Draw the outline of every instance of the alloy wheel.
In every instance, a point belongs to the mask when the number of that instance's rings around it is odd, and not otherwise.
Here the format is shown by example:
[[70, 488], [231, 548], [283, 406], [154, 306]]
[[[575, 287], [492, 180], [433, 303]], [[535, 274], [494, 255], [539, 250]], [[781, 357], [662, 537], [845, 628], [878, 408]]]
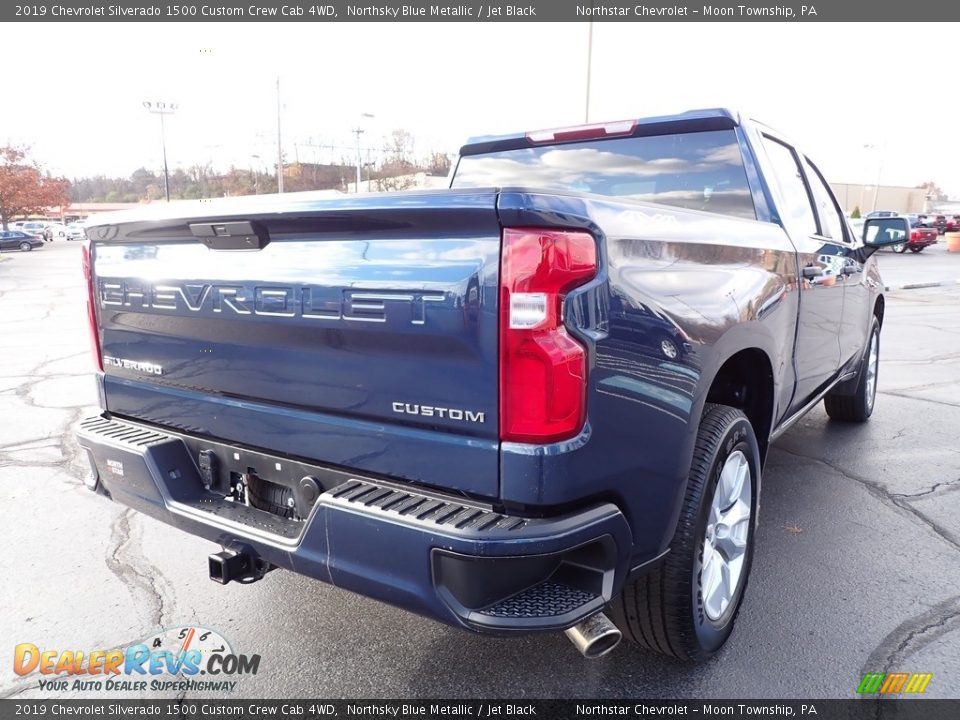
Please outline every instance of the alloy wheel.
[[701, 564], [701, 588], [704, 612], [710, 620], [716, 622], [722, 617], [734, 599], [744, 576], [744, 570], [751, 526], [752, 480], [749, 462], [742, 451], [736, 450], [725, 460], [712, 501], [703, 544], [703, 554]]

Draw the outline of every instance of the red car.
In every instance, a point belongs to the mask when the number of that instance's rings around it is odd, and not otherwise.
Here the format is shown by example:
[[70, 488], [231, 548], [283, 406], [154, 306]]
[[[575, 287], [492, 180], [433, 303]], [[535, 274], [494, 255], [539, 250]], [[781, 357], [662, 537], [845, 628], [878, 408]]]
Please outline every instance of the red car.
[[919, 219], [911, 219], [910, 222], [911, 227], [909, 241], [890, 246], [894, 252], [903, 253], [909, 248], [912, 252], [917, 253], [921, 252], [925, 247], [937, 243], [939, 234], [937, 227], [928, 227], [921, 225]]

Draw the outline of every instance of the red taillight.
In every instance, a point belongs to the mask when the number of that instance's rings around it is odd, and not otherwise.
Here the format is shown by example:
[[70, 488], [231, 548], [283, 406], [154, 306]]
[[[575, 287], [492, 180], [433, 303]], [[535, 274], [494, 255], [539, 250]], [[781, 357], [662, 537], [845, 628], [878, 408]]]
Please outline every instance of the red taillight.
[[88, 325], [90, 336], [91, 346], [97, 369], [103, 373], [103, 367], [98, 328], [95, 310], [95, 298], [90, 244], [88, 240], [82, 247], [82, 262], [87, 292], [87, 301], [86, 305]]
[[920, 233], [919, 231], [915, 229], [911, 231], [911, 240], [916, 240], [920, 239]]
[[500, 285], [500, 438], [506, 441], [543, 443], [570, 437], [582, 428], [586, 415], [586, 351], [567, 331], [563, 324], [562, 303], [565, 293], [593, 277], [598, 269], [595, 239], [587, 232], [523, 228], [504, 229]]
[[630, 136], [636, 127], [636, 120], [626, 120], [614, 122], [551, 129], [528, 132], [526, 136], [529, 141], [534, 144], [579, 141], [591, 139]]

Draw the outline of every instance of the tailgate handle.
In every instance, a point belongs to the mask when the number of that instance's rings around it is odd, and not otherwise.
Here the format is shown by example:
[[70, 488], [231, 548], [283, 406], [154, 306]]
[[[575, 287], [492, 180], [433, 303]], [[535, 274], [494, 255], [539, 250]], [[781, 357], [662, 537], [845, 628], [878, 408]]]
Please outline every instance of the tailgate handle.
[[215, 250], [261, 250], [270, 242], [269, 233], [261, 224], [251, 221], [230, 221], [226, 222], [218, 222], [190, 223], [191, 233], [209, 248]]

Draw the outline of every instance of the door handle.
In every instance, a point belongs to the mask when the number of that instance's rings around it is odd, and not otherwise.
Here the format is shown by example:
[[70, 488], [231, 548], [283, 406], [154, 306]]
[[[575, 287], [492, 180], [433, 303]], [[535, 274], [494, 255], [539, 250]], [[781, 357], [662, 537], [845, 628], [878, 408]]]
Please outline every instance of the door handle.
[[823, 275], [823, 269], [820, 267], [812, 265], [809, 265], [802, 268], [802, 276], [805, 278], [810, 279], [819, 277]]

